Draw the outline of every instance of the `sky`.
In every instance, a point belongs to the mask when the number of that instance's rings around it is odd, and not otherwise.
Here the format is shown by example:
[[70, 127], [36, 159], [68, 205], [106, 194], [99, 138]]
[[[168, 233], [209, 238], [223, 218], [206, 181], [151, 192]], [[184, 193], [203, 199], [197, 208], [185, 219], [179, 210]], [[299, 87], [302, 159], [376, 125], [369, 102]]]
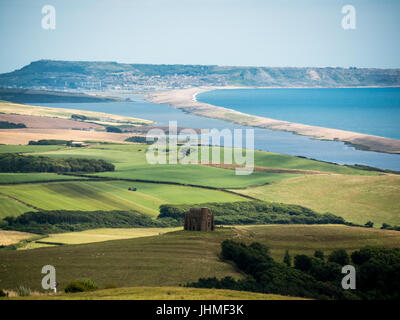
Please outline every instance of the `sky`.
[[[40, 59], [100, 61], [113, 61], [126, 63], [181, 64], [201, 64], [210, 65], [320, 67], [326, 66], [400, 68], [400, 0], [201, 0], [7, 0], [0, 0], [0, 73], [9, 72]], [[56, 26], [54, 30], [42, 29], [43, 5], [51, 5], [55, 8]], [[355, 7], [356, 29], [345, 29], [341, 26], [344, 15], [341, 8], [346, 4]]]

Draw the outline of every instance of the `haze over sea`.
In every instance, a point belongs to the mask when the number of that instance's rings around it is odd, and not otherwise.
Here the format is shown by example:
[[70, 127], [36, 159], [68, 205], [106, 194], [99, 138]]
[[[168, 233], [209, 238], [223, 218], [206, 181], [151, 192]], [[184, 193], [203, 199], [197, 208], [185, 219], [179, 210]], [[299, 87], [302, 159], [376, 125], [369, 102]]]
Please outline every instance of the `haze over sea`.
[[215, 90], [201, 93], [196, 96], [198, 101], [237, 110], [244, 113], [292, 122], [350, 131], [396, 139], [400, 139], [400, 88], [277, 88], [275, 89], [229, 89]]

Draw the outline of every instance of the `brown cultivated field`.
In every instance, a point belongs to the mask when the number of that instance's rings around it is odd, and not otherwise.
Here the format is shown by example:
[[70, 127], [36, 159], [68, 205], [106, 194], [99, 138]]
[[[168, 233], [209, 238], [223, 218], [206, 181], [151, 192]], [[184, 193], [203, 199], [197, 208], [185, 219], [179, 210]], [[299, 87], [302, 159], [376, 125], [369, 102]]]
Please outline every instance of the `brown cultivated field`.
[[100, 125], [89, 123], [71, 120], [67, 119], [46, 117], [38, 116], [20, 115], [10, 114], [0, 114], [0, 121], [6, 121], [14, 123], [20, 123], [25, 124], [26, 128], [43, 129], [87, 129], [91, 128], [96, 129], [100, 129], [104, 130], [104, 127]]
[[10, 145], [28, 144], [30, 140], [52, 139], [86, 141], [96, 141], [117, 142], [122, 143], [127, 138], [132, 136], [132, 134], [124, 134], [104, 132], [99, 132], [83, 130], [48, 129], [32, 129], [29, 128], [25, 129], [4, 129], [0, 130], [0, 144], [12, 144]]

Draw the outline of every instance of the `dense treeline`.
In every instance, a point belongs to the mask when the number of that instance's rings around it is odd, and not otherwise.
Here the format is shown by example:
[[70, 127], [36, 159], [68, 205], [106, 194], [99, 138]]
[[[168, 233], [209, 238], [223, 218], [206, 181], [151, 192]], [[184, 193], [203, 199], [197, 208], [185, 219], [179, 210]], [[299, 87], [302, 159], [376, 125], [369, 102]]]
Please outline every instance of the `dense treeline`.
[[48, 139], [41, 139], [43, 140], [34, 141], [32, 140], [27, 144], [32, 145], [66, 145], [72, 141], [66, 140]]
[[17, 217], [7, 217], [0, 221], [0, 228], [7, 230], [13, 230], [38, 234], [58, 233], [75, 231], [79, 231], [96, 228], [122, 228], [145, 227], [162, 227], [169, 226], [162, 222], [154, 220], [147, 215], [134, 211], [81, 211], [55, 210], [53, 211], [27, 212]]
[[121, 133], [123, 132], [120, 128], [113, 126], [107, 126], [106, 129], [107, 132], [117, 133]]
[[221, 252], [222, 258], [234, 262], [237, 267], [248, 276], [244, 279], [238, 280], [228, 277], [219, 280], [215, 278], [202, 278], [197, 282], [186, 284], [190, 287], [227, 289], [259, 292], [320, 299], [400, 299], [400, 249], [390, 249], [366, 247], [354, 252], [351, 256], [351, 263], [356, 269], [356, 289], [344, 290], [341, 285], [341, 281], [344, 276], [341, 272], [342, 267], [350, 263], [350, 258], [344, 250], [333, 251], [326, 261], [322, 252], [316, 251], [315, 256], [311, 257], [304, 255], [295, 256], [293, 268], [288, 251], [285, 256], [284, 263], [275, 262], [269, 254], [268, 248], [259, 243], [246, 244], [226, 239], [221, 245]]
[[16, 123], [5, 121], [0, 121], [0, 129], [13, 129], [22, 128], [26, 128], [26, 125], [22, 123]]
[[0, 154], [0, 172], [50, 172], [54, 173], [65, 172], [95, 172], [114, 171], [115, 167], [114, 165], [104, 160], [77, 158], [58, 159], [41, 156], [27, 156], [14, 153], [7, 153], [3, 154]]
[[208, 207], [215, 216], [215, 223], [222, 225], [249, 224], [349, 224], [342, 218], [329, 213], [325, 214], [319, 214], [310, 209], [301, 206], [267, 202], [263, 201], [244, 201], [240, 202], [220, 203], [206, 203], [194, 205], [161, 205], [158, 219], [170, 218], [175, 220], [183, 226], [184, 214], [189, 211], [190, 207]]
[[143, 136], [133, 136], [126, 139], [125, 140], [125, 141], [130, 142], [138, 143], [153, 144], [156, 139], [157, 141], [157, 138], [156, 138], [151, 141], [147, 141], [147, 137]]

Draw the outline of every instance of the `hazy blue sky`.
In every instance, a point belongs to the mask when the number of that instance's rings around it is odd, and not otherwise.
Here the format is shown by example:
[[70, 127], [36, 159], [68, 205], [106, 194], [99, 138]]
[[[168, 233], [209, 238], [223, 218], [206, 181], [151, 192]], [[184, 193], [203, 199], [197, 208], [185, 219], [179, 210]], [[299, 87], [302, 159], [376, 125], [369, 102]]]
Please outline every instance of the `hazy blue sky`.
[[[226, 0], [44, 0], [0, 0], [0, 72], [7, 72], [23, 66], [34, 60], [45, 59], [115, 61], [129, 63], [202, 64], [278, 66], [317, 66], [400, 67], [400, 0], [394, 0]], [[341, 7], [351, 3], [356, 9], [356, 30], [344, 30], [341, 26]], [[45, 4], [55, 5], [56, 13], [56, 30], [44, 30], [41, 26], [42, 15], [41, 10]]]

